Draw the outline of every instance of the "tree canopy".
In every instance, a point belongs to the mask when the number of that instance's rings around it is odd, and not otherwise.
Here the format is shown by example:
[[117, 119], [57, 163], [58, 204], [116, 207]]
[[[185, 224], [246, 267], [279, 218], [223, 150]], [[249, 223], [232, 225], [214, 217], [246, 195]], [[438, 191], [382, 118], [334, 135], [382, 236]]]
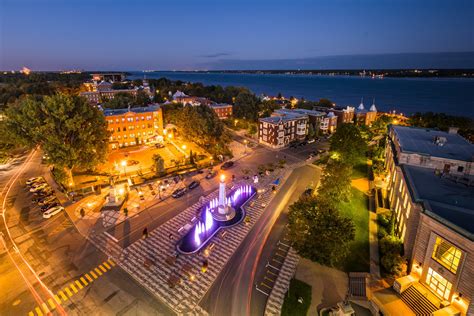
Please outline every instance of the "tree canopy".
[[50, 162], [56, 166], [64, 168], [71, 174], [72, 168], [91, 169], [104, 160], [108, 145], [109, 134], [106, 127], [106, 122], [102, 112], [88, 103], [84, 98], [62, 94], [56, 94], [52, 96], [46, 96], [41, 102], [32, 98], [25, 98], [9, 107], [6, 112], [6, 125], [9, 132], [22, 143], [33, 146], [40, 145], [45, 153], [49, 155]]
[[258, 98], [254, 94], [247, 92], [242, 92], [237, 95], [233, 108], [233, 115], [234, 117], [246, 119], [254, 121], [258, 120], [260, 110]]
[[346, 163], [351, 165], [355, 165], [365, 153], [367, 148], [366, 141], [364, 140], [358, 127], [353, 124], [346, 123], [338, 126], [336, 131], [331, 138], [330, 143], [330, 147], [331, 151], [335, 153], [336, 156], [339, 156], [342, 161]]
[[343, 217], [336, 211], [323, 207], [317, 203], [317, 197], [304, 197], [290, 206], [288, 218], [289, 226], [289, 237], [292, 242], [293, 247], [297, 250], [300, 255], [325, 265], [334, 266], [347, 256], [349, 248], [348, 243], [355, 239], [355, 229], [351, 219]]

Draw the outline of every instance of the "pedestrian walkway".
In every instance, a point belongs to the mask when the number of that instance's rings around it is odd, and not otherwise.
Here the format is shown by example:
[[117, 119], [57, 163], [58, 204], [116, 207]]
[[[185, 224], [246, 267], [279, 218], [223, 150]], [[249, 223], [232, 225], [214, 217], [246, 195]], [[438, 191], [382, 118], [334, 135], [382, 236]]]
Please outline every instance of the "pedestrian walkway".
[[29, 316], [40, 316], [47, 315], [51, 313], [61, 305], [67, 302], [70, 298], [79, 293], [92, 283], [98, 279], [113, 268], [117, 264], [111, 259], [110, 259], [100, 264], [89, 272], [82, 275], [76, 279], [71, 282], [66, 286], [61, 289], [54, 294], [53, 298], [49, 298], [47, 301], [39, 306], [36, 306], [33, 310], [28, 313]]
[[[209, 289], [227, 262], [259, 218], [270, 201], [275, 196], [269, 186], [276, 178], [283, 178], [287, 172], [283, 169], [279, 169], [270, 176], [265, 178], [257, 185], [258, 193], [245, 207], [249, 220], [217, 234], [205, 249], [196, 254], [186, 256], [177, 254], [175, 248], [176, 243], [185, 224], [191, 224], [196, 221], [196, 215], [201, 206], [200, 202], [189, 207], [150, 233], [148, 238], [139, 240], [124, 249], [114, 241], [112, 237], [104, 233], [93, 236], [92, 241], [95, 245], [111, 257], [115, 258], [120, 266], [126, 271], [139, 283], [180, 314], [192, 312], [198, 307], [198, 303]], [[205, 202], [218, 196], [216, 191], [206, 197]], [[204, 260], [208, 262], [207, 271], [203, 272], [202, 268]]]

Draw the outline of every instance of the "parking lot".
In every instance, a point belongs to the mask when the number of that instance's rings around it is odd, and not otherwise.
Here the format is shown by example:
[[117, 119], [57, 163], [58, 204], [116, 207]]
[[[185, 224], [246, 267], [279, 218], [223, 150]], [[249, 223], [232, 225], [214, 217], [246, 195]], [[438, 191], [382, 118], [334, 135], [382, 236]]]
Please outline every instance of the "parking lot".
[[321, 141], [316, 141], [312, 143], [307, 143], [299, 144], [295, 146], [290, 146], [280, 151], [282, 155], [288, 155], [302, 160], [306, 160], [311, 154], [314, 156], [319, 153], [325, 152], [329, 150], [329, 142], [326, 140], [319, 140]]
[[282, 233], [282, 237], [278, 241], [271, 255], [267, 258], [267, 262], [265, 266], [265, 272], [261, 278], [257, 280], [256, 287], [257, 291], [266, 296], [269, 296], [276, 281], [280, 270], [283, 264], [288, 251], [290, 247], [288, 238], [286, 230]]

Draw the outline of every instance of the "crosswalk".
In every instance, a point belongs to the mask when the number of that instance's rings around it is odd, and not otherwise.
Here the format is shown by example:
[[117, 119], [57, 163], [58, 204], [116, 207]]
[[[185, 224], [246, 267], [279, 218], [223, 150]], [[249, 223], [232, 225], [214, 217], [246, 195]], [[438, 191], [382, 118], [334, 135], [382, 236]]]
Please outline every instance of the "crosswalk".
[[82, 275], [78, 278], [73, 281], [68, 283], [65, 287], [58, 291], [54, 294], [53, 298], [50, 298], [39, 306], [36, 306], [33, 310], [28, 313], [28, 316], [40, 316], [47, 315], [57, 309], [59, 305], [63, 305], [65, 303], [72, 297], [79, 292], [109, 271], [117, 265], [113, 259], [109, 259], [103, 262], [89, 272]]
[[[108, 236], [104, 234], [92, 236], [92, 242], [108, 255], [116, 259], [121, 268], [128, 272], [135, 280], [144, 286], [161, 300], [165, 302], [178, 313], [185, 313], [196, 312], [198, 303], [209, 289], [227, 262], [259, 218], [274, 195], [268, 185], [277, 178], [283, 176], [285, 170], [281, 169], [274, 172], [273, 176], [264, 178], [258, 185], [258, 193], [245, 207], [249, 219], [236, 226], [226, 229], [227, 234], [217, 234], [205, 249], [193, 255], [178, 255], [175, 249], [176, 242], [181, 236], [179, 232], [185, 224], [193, 222], [201, 204], [197, 203], [191, 206], [150, 233], [148, 238], [139, 240], [124, 249]], [[203, 261], [208, 261], [208, 268], [206, 272], [202, 272]], [[218, 192], [216, 191], [206, 197], [207, 201], [217, 196]]]

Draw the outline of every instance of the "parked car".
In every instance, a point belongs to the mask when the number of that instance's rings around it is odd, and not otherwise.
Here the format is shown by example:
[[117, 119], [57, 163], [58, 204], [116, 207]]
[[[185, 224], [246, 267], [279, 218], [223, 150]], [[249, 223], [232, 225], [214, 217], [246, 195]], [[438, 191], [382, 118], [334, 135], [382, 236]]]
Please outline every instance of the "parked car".
[[196, 180], [194, 181], [193, 181], [188, 185], [188, 189], [192, 190], [193, 189], [199, 186], [200, 184], [200, 182]]
[[49, 204], [55, 200], [56, 200], [56, 197], [53, 195], [51, 195], [42, 200], [38, 202], [39, 207], [40, 206], [43, 206]]
[[135, 160], [127, 160], [126, 164], [128, 165], [126, 166], [130, 166], [139, 164], [139, 161]]
[[30, 186], [36, 183], [44, 182], [46, 181], [42, 178], [44, 177], [35, 177], [31, 178], [26, 181], [26, 185]]
[[34, 196], [35, 194], [36, 198], [43, 199], [55, 193], [54, 192], [49, 186], [48, 188], [35, 192], [34, 191]]
[[310, 139], [312, 140], [308, 140], [308, 144], [314, 143], [315, 141], [315, 139]]
[[36, 182], [34, 182], [29, 185], [30, 188], [32, 188], [45, 184], [46, 182], [42, 180]]
[[221, 170], [226, 170], [230, 168], [234, 165], [234, 162], [232, 161], [228, 161], [224, 163], [223, 163], [221, 167]]
[[42, 184], [41, 184], [37, 186], [31, 188], [30, 191], [31, 192], [33, 193], [36, 192], [44, 190], [49, 187], [48, 184], [44, 183]]
[[174, 198], [178, 198], [181, 197], [187, 192], [187, 188], [181, 188], [176, 190], [172, 193], [172, 197]]
[[214, 170], [211, 170], [205, 177], [206, 179], [210, 179], [216, 176], [217, 174], [218, 173]]
[[164, 148], [165, 146], [161, 143], [156, 143], [155, 146], [157, 148]]
[[64, 210], [64, 207], [60, 206], [56, 206], [51, 208], [50, 208], [43, 213], [43, 218], [49, 218], [59, 213]]
[[49, 209], [55, 207], [60, 206], [59, 202], [57, 200], [55, 201], [54, 201], [48, 204], [44, 205], [40, 207], [41, 212], [45, 212]]

